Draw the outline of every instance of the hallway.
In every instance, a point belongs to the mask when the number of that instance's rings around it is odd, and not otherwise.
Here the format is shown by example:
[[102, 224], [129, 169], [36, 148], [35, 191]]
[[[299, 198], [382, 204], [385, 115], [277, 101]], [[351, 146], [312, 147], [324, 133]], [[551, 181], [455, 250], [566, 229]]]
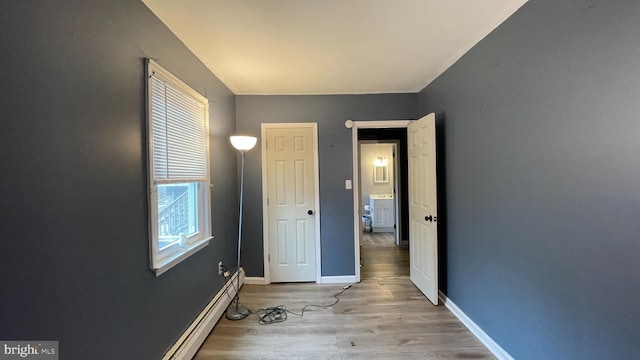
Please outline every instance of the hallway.
[[405, 277], [409, 277], [409, 251], [407, 246], [399, 247], [394, 244], [394, 238], [392, 233], [373, 233], [365, 232], [361, 238], [361, 279], [379, 279]]

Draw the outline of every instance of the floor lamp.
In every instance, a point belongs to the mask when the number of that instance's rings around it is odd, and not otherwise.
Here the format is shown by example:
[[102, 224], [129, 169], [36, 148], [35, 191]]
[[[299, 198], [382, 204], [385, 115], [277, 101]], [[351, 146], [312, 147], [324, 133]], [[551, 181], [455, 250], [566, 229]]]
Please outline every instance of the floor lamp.
[[235, 306], [231, 306], [227, 309], [226, 318], [230, 320], [241, 320], [248, 316], [250, 312], [247, 308], [239, 304], [240, 278], [240, 267], [242, 231], [243, 207], [244, 170], [245, 157], [245, 153], [253, 148], [257, 141], [257, 137], [245, 136], [231, 136], [230, 140], [234, 148], [240, 152], [241, 156], [241, 168], [240, 187], [239, 210], [238, 242], [237, 263], [237, 268], [238, 272], [237, 277], [237, 290], [235, 298]]

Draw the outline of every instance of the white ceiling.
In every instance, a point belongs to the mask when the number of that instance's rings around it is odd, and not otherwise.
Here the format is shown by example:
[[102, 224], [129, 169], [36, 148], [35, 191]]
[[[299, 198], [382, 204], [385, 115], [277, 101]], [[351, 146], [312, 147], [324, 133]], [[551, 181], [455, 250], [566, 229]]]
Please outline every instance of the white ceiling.
[[379, 93], [413, 93], [421, 90], [456, 61], [473, 46], [524, 4], [527, 0], [179, 0], [141, 0], [236, 94], [356, 94]]

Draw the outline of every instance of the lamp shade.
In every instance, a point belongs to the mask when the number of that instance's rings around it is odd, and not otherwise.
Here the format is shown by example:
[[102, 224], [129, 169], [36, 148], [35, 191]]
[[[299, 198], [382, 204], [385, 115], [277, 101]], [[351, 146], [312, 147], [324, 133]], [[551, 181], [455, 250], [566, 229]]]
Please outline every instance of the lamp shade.
[[257, 137], [247, 136], [230, 136], [230, 140], [232, 144], [237, 150], [242, 151], [247, 151], [252, 149], [255, 145], [257, 141]]

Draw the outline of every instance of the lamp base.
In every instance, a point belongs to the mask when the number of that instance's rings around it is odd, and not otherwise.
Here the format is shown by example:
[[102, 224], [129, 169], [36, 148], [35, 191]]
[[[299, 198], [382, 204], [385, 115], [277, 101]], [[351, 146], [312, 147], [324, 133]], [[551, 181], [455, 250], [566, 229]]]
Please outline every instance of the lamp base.
[[247, 308], [240, 304], [239, 303], [237, 307], [232, 303], [228, 308], [226, 312], [226, 318], [230, 320], [241, 320], [247, 317], [250, 313], [250, 312]]

